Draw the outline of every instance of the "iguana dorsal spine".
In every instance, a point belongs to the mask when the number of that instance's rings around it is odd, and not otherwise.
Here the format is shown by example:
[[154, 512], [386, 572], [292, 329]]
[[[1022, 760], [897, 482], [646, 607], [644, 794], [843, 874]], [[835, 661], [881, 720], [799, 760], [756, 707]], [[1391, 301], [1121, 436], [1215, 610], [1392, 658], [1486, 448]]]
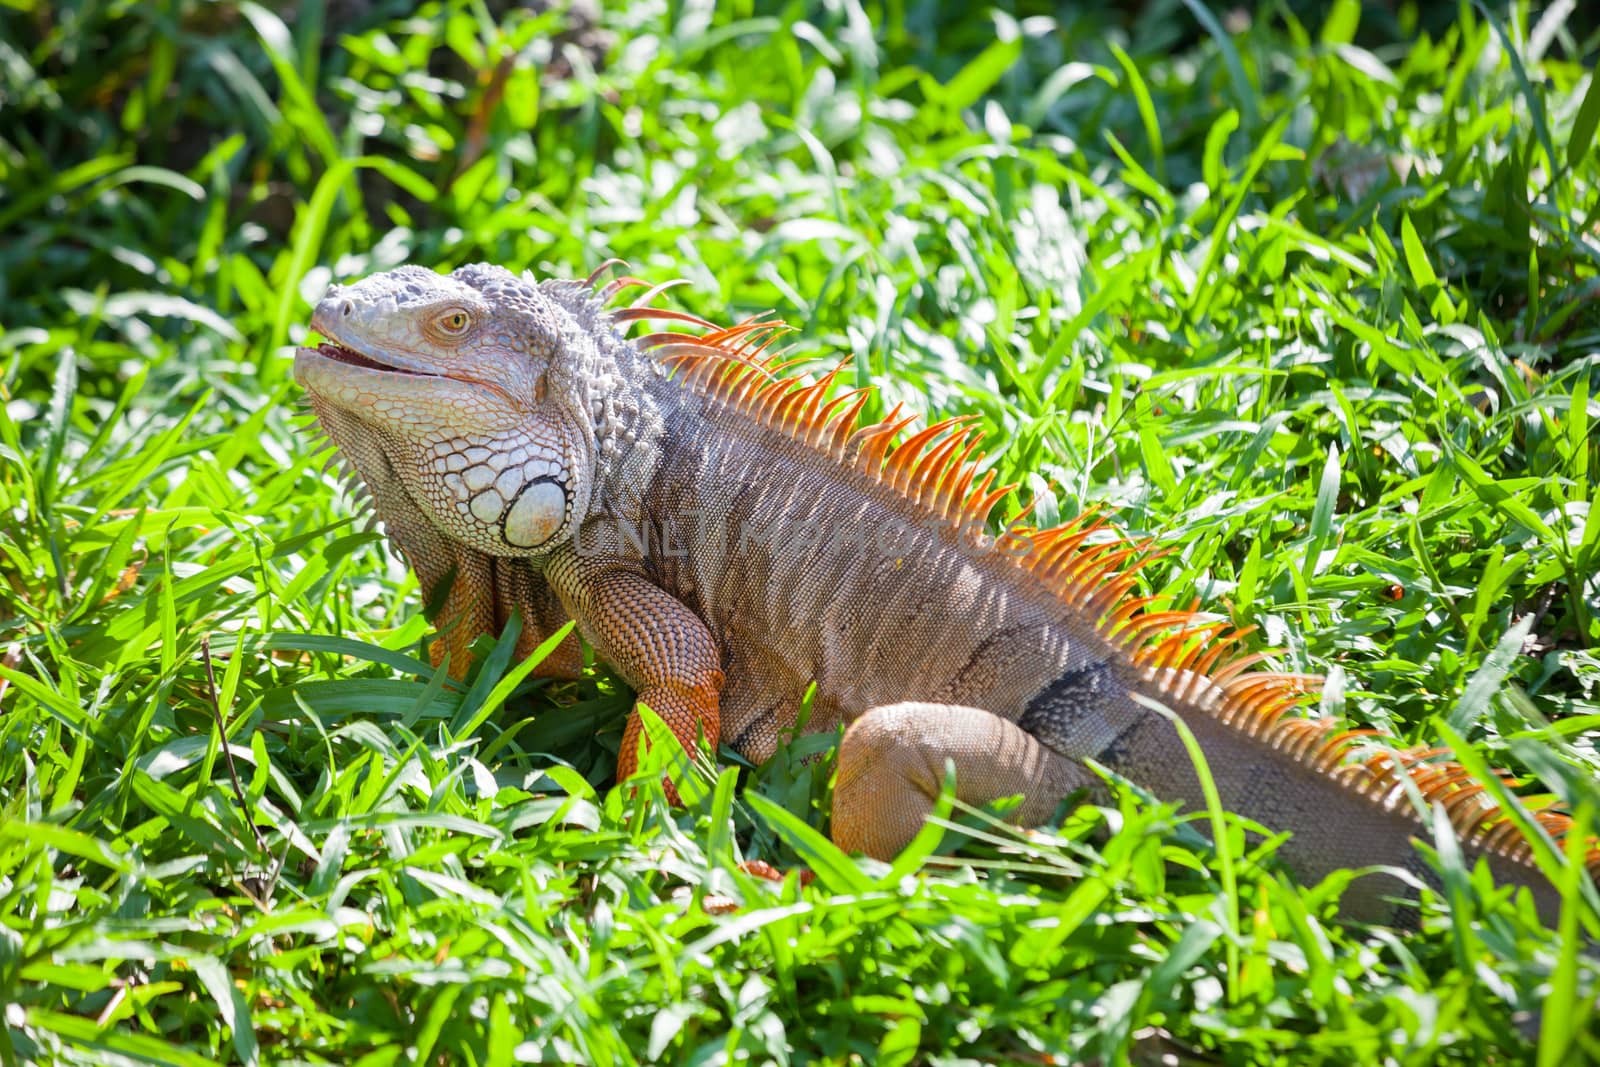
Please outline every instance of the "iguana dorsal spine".
[[[1316, 773], [1328, 775], [1385, 808], [1413, 810], [1408, 785], [1426, 804], [1440, 803], [1461, 839], [1523, 866], [1538, 867], [1531, 844], [1508, 814], [1444, 747], [1416, 746], [1397, 750], [1379, 730], [1342, 728], [1340, 723], [1294, 714], [1321, 685], [1318, 676], [1251, 669], [1269, 658], [1265, 652], [1242, 653], [1234, 648], [1254, 628], [1233, 629], [1196, 610], [1149, 611], [1154, 597], [1131, 597], [1140, 567], [1156, 558], [1149, 541], [1132, 545], [1117, 537], [1090, 539], [1109, 528], [1088, 512], [1061, 525], [1042, 529], [1014, 524], [1003, 535], [1028, 550], [1012, 556], [1020, 570], [1071, 607], [1088, 615], [1109, 648], [1143, 667], [1156, 693], [1182, 707], [1195, 707]], [[731, 416], [746, 418], [815, 449], [818, 455], [874, 480], [960, 532], [984, 528], [995, 506], [1018, 489], [1015, 484], [993, 488], [994, 469], [976, 479], [985, 455], [972, 456], [983, 435], [968, 425], [976, 416], [953, 416], [895, 441], [916, 420], [895, 409], [879, 421], [859, 425], [859, 415], [871, 398], [871, 386], [828, 399], [846, 360], [815, 379], [785, 375], [788, 366], [764, 353], [786, 324], [762, 315], [722, 329], [698, 317], [637, 303], [610, 316], [619, 325], [658, 317], [701, 327], [703, 334], [651, 333], [636, 341], [679, 373], [683, 386], [712, 401]], [[1572, 828], [1572, 821], [1547, 799], [1524, 805], [1559, 846]], [[1586, 861], [1592, 874], [1600, 879], [1600, 849], [1588, 849]], [[1507, 789], [1518, 783], [1503, 776]]]

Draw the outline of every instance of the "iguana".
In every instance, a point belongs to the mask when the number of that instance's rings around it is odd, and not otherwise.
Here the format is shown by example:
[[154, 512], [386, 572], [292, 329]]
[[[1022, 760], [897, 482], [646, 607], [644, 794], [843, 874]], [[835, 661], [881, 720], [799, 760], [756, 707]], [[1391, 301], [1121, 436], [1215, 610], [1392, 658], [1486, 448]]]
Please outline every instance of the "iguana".
[[[857, 425], [869, 392], [835, 389], [840, 367], [812, 380], [794, 377], [770, 347], [782, 324], [760, 316], [723, 329], [684, 311], [652, 306], [661, 286], [626, 308], [609, 306], [636, 278], [600, 282], [611, 262], [586, 280], [539, 280], [487, 264], [444, 274], [409, 265], [328, 291], [310, 322], [324, 342], [297, 350], [295, 370], [320, 424], [369, 489], [379, 518], [418, 577], [440, 633], [432, 654], [459, 675], [473, 640], [521, 613], [520, 655], [568, 621], [689, 747], [700, 733], [759, 763], [773, 754], [814, 683], [809, 730], [845, 729], [839, 752], [831, 831], [840, 847], [887, 859], [919, 831], [952, 765], [958, 797], [975, 806], [1020, 793], [1016, 822], [1042, 823], [1071, 792], [1104, 786], [1089, 758], [1160, 796], [1203, 807], [1201, 783], [1165, 707], [1194, 732], [1226, 808], [1293, 834], [1281, 851], [1303, 880], [1379, 863], [1428, 877], [1412, 838], [1430, 839], [1428, 803], [1442, 805], [1471, 859], [1485, 858], [1497, 878], [1529, 887], [1547, 920], [1560, 899], [1535, 862], [1531, 842], [1466, 769], [1438, 750], [1400, 749], [1373, 734], [1297, 713], [1317, 679], [1260, 668], [1264, 653], [1240, 651], [1241, 631], [1135, 593], [1137, 568], [1151, 546], [1120, 541], [1092, 517], [1045, 529], [985, 525], [1006, 492], [974, 455], [981, 438], [968, 417], [948, 418], [895, 441], [912, 422], [898, 407], [883, 420]], [[1366, 877], [1347, 889], [1341, 907], [1352, 918], [1395, 920], [1397, 879]], [[575, 677], [584, 663], [574, 635], [536, 668], [542, 676]], [[642, 720], [634, 709], [621, 742], [619, 780], [634, 773]], [[1536, 808], [1532, 815], [1558, 842], [1571, 826], [1562, 813]], [[632, 323], [671, 322], [678, 328], [629, 339]]]

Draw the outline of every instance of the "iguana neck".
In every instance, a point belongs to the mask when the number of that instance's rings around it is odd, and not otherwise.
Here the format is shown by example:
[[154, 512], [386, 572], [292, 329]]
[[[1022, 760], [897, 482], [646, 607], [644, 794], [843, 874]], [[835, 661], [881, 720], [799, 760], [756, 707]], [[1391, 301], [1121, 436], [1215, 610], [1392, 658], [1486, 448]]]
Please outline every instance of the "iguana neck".
[[592, 342], [592, 353], [576, 370], [574, 383], [584, 392], [594, 436], [594, 482], [587, 515], [636, 520], [644, 518], [646, 490], [656, 477], [669, 441], [668, 426], [682, 421], [677, 417], [704, 403], [669, 380], [667, 369], [619, 332], [593, 290], [568, 281], [548, 281], [540, 288], [571, 315], [577, 329]]

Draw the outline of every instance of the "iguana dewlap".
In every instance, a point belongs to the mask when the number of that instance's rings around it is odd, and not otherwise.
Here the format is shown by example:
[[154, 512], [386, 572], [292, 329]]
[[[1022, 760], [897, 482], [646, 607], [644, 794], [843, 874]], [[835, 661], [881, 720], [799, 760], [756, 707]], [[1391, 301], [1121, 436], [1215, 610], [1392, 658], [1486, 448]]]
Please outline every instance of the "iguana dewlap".
[[[1198, 738], [1226, 808], [1293, 834], [1283, 853], [1307, 882], [1340, 868], [1379, 865], [1427, 871], [1410, 839], [1431, 837], [1414, 799], [1441, 803], [1471, 857], [1485, 856], [1500, 878], [1529, 886], [1547, 916], [1556, 898], [1520, 831], [1460, 766], [1425, 751], [1400, 751], [1292, 712], [1315, 679], [1260, 670], [1219, 625], [1132, 596], [1141, 547], [1114, 540], [1088, 522], [990, 535], [983, 524], [1004, 491], [974, 476], [977, 435], [959, 418], [896, 439], [911, 419], [856, 425], [866, 393], [833, 391], [835, 372], [805, 385], [762, 353], [777, 324], [753, 320], [725, 330], [678, 311], [605, 305], [634, 281], [543, 281], [476, 264], [445, 275], [410, 265], [329, 292], [311, 322], [327, 343], [298, 351], [295, 370], [325, 431], [367, 484], [386, 529], [416, 572], [441, 634], [433, 653], [461, 672], [470, 642], [521, 612], [523, 652], [568, 620], [689, 746], [703, 733], [760, 762], [793, 727], [807, 687], [817, 686], [808, 730], [848, 725], [839, 755], [832, 833], [842, 847], [888, 858], [918, 831], [952, 763], [959, 797], [974, 805], [1021, 793], [1018, 821], [1041, 823], [1071, 791], [1102, 784], [1082, 761], [1091, 757], [1161, 796], [1203, 807], [1200, 781], [1171, 721], [1134, 699], [1151, 698], [1180, 716]], [[1348, 915], [1386, 918], [1397, 880], [1360, 878], [1344, 896]], [[581, 672], [581, 650], [570, 637], [537, 670], [564, 678]], [[671, 319], [701, 332], [624, 337], [632, 322]], [[635, 710], [623, 739], [618, 776], [632, 772], [641, 722]], [[1563, 815], [1541, 810], [1535, 817], [1558, 838], [1569, 828]]]

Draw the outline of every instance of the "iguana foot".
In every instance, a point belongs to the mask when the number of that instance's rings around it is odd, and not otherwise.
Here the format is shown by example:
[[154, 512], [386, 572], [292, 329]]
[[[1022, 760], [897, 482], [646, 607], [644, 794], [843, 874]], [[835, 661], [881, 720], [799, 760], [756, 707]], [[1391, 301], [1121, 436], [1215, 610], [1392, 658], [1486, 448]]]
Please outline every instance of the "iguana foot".
[[[779, 869], [765, 860], [756, 859], [743, 861], [738, 864], [740, 870], [747, 874], [769, 881], [780, 882], [785, 878], [787, 872]], [[815, 872], [808, 868], [801, 867], [799, 871], [799, 881], [802, 886], [811, 884], [815, 879]]]

